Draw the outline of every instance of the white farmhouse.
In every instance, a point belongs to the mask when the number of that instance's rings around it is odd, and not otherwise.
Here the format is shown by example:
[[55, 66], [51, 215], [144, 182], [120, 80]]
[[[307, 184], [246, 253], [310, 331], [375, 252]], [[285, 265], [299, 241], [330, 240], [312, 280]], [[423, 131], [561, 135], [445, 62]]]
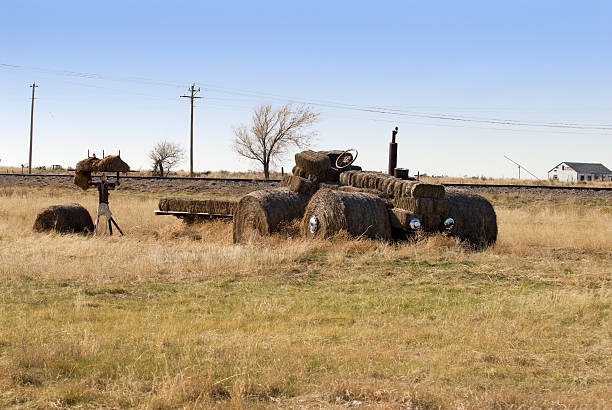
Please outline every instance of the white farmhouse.
[[612, 171], [600, 163], [589, 163], [567, 162], [563, 162], [548, 171], [548, 180], [557, 180], [567, 182], [582, 181], [605, 180], [612, 180]]

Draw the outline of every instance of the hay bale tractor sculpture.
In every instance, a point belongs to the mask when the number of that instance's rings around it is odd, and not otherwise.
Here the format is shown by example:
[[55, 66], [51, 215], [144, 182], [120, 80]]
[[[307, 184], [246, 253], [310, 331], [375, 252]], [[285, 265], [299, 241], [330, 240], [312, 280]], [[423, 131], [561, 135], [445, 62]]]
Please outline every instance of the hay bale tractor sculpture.
[[352, 166], [357, 156], [357, 150], [339, 151], [314, 151], [309, 150], [295, 154], [295, 165], [291, 175], [284, 176], [279, 188], [255, 191], [243, 196], [239, 201], [168, 198], [160, 200], [158, 214], [173, 215], [192, 221], [198, 218], [233, 218], [233, 239], [235, 243], [244, 243], [277, 232], [296, 219], [301, 220], [301, 234], [309, 238], [326, 238], [343, 231], [354, 237], [364, 237], [385, 240], [404, 240], [415, 236], [419, 231], [428, 234], [440, 232], [456, 237], [477, 249], [482, 249], [494, 243], [497, 237], [497, 226], [496, 215], [491, 204], [483, 197], [441, 185], [421, 182], [413, 179], [402, 179], [379, 172], [362, 171], [360, 167]]

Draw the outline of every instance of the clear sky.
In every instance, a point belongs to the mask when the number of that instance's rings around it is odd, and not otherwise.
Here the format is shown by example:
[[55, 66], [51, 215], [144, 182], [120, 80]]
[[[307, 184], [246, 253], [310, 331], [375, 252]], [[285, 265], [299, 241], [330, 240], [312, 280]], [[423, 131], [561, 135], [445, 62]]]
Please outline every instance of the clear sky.
[[[195, 112], [195, 170], [256, 170], [255, 163], [239, 158], [231, 149], [233, 128], [249, 122], [253, 107], [261, 103], [310, 102], [321, 114], [315, 148], [358, 148], [358, 163], [367, 169], [385, 170], [391, 129], [399, 125], [399, 166], [434, 175], [512, 177], [518, 173], [516, 167], [502, 156], [509, 155], [540, 177], [560, 161], [601, 162], [612, 168], [612, 2], [608, 1], [341, 1], [228, 1], [224, 2], [160, 1], [48, 1], [2, 0], [0, 9], [0, 166], [27, 164], [31, 83], [38, 83], [36, 91], [33, 165], [73, 165], [90, 151], [121, 154], [133, 168], [149, 168], [146, 153], [163, 138], [189, 148], [189, 100], [180, 97], [194, 81], [202, 90]], [[290, 170], [292, 160], [289, 156], [281, 164]]]

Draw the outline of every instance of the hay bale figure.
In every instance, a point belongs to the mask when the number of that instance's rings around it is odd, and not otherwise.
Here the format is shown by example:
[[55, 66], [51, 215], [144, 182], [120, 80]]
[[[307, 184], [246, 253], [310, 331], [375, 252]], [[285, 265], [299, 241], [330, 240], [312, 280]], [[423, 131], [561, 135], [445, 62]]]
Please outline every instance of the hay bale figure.
[[297, 218], [301, 218], [310, 199], [310, 196], [295, 192], [287, 188], [280, 188], [276, 189], [264, 190], [251, 192], [240, 199], [233, 220], [233, 243], [247, 243], [262, 236], [266, 236], [278, 231], [286, 224]]
[[128, 164], [123, 161], [119, 156], [110, 155], [100, 160], [97, 165], [97, 169], [93, 169], [102, 172], [129, 172], [130, 168]]
[[313, 195], [316, 191], [318, 187], [316, 183], [308, 179], [293, 175], [285, 175], [282, 180], [280, 184], [281, 187], [286, 187], [290, 189], [295, 192], [301, 193], [307, 195]]
[[101, 160], [95, 157], [89, 157], [87, 158], [82, 160], [77, 163], [75, 169], [76, 171], [80, 171], [89, 172], [98, 171], [98, 165], [100, 161]]
[[446, 198], [448, 205], [448, 215], [453, 218], [455, 222], [450, 234], [459, 238], [468, 243], [476, 249], [483, 249], [496, 242], [498, 230], [496, 216], [494, 209], [490, 202], [481, 196], [457, 189], [453, 188], [447, 188], [446, 193]]
[[198, 213], [203, 213], [219, 215], [233, 215], [235, 212], [238, 204], [238, 200], [216, 199], [202, 199], [176, 198], [172, 197], [170, 198], [163, 198], [158, 202], [159, 210], [169, 212], [186, 212], [195, 214]]
[[302, 227], [305, 237], [328, 237], [345, 230], [349, 235], [359, 237], [363, 236], [371, 238], [387, 240], [391, 239], [391, 229], [389, 217], [385, 201], [375, 195], [359, 192], [346, 192], [338, 190], [330, 190], [324, 189], [317, 192], [310, 201], [307, 207], [302, 220]]
[[38, 232], [55, 231], [59, 233], [79, 233], [88, 234], [94, 231], [94, 227], [92, 219], [88, 211], [79, 204], [73, 203], [72, 204], [58, 205], [51, 206], [45, 209], [38, 214], [33, 226], [34, 231]]

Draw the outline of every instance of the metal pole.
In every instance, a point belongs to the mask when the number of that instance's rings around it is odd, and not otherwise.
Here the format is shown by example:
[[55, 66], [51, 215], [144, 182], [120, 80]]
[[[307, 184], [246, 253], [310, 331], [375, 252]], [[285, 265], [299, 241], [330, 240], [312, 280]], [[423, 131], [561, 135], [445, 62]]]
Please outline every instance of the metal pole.
[[192, 85], [191, 90], [190, 107], [191, 105], [190, 114], [190, 177], [194, 178], [193, 177], [193, 114], [194, 92], [194, 85]]
[[28, 168], [28, 173], [31, 174], [32, 164], [32, 155], [33, 133], [33, 122], [34, 110], [35, 88], [38, 86], [34, 83], [30, 86], [32, 89], [31, 114], [30, 133], [29, 157]]
[[201, 90], [199, 89], [201, 88], [195, 89], [195, 83], [187, 90], [190, 91], [190, 95], [184, 95], [180, 97], [185, 98], [190, 98], [190, 156], [190, 177], [193, 177], [193, 121], [193, 117], [194, 99], [199, 98], [203, 98], [194, 95]]
[[394, 127], [396, 128], [392, 131], [392, 140], [389, 146], [389, 156], [388, 171], [389, 175], [394, 175], [394, 171], [397, 166], [397, 149], [396, 136], [398, 131], [398, 127]]

